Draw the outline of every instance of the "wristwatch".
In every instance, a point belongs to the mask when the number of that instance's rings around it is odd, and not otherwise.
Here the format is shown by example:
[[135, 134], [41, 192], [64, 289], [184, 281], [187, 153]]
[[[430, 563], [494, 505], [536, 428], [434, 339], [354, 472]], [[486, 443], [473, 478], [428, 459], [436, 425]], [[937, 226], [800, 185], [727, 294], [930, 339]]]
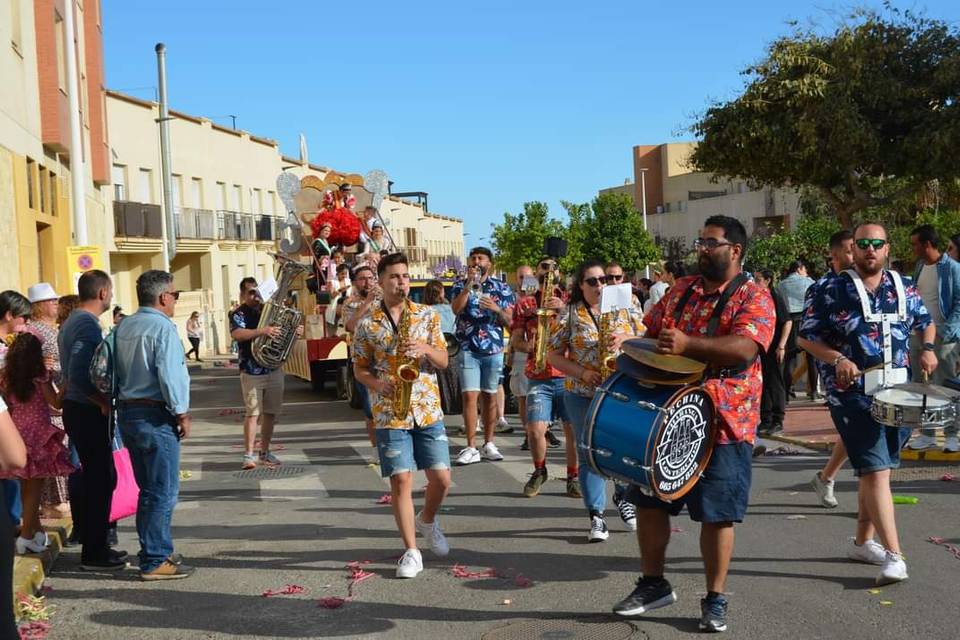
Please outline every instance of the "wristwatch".
[[923, 343], [922, 348], [923, 351], [931, 351], [931, 352], [935, 350], [935, 345], [934, 343], [926, 342], [927, 343]]

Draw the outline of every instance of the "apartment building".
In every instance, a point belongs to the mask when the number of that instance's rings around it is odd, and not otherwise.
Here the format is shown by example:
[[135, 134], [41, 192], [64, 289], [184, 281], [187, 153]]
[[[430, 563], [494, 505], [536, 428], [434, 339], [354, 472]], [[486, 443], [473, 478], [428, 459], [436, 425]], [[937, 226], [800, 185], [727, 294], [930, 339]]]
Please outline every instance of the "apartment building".
[[753, 189], [744, 181], [717, 179], [711, 174], [694, 171], [689, 167], [689, 158], [696, 146], [696, 142], [685, 142], [653, 145], [638, 145], [633, 148], [634, 177], [631, 183], [599, 191], [630, 193], [638, 210], [642, 210], [645, 195], [649, 230], [667, 254], [675, 254], [691, 249], [705, 220], [712, 215], [721, 214], [739, 219], [750, 234], [767, 232], [771, 229], [787, 228], [794, 224], [799, 210], [799, 195], [796, 190], [768, 188]]
[[[71, 221], [71, 170], [82, 159], [84, 169], [81, 181], [86, 212], [86, 226], [92, 237], [103, 235], [108, 226], [105, 186], [110, 183], [102, 47], [101, 7], [99, 0], [11, 0], [0, 4], [0, 78], [4, 79], [0, 96], [0, 254], [0, 287], [22, 290], [39, 281], [49, 281], [61, 294], [73, 290], [74, 270], [70, 268], [65, 248], [75, 244], [75, 230]], [[72, 149], [67, 73], [68, 48], [72, 48], [76, 58], [81, 149]], [[73, 8], [73, 33], [68, 33], [66, 10]]]

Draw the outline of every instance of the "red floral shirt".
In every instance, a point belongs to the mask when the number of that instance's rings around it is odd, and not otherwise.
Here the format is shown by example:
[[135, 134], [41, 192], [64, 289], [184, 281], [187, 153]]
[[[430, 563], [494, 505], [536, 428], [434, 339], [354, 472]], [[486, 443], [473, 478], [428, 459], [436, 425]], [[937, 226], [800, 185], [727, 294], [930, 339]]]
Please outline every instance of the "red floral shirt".
[[[533, 340], [537, 332], [538, 324], [536, 312], [538, 308], [539, 292], [535, 295], [525, 295], [521, 297], [514, 308], [510, 329], [511, 333], [516, 332], [521, 332], [521, 337], [525, 340]], [[566, 377], [563, 373], [551, 365], [547, 363], [542, 371], [535, 371], [535, 358], [531, 356], [527, 360], [524, 373], [529, 380], [547, 380]], [[562, 290], [556, 288], [554, 294], [566, 303], [566, 296]], [[552, 321], [554, 324], [561, 310], [557, 309]]]
[[[762, 369], [759, 356], [741, 373], [730, 377], [705, 379], [704, 387], [714, 402], [720, 420], [717, 443], [754, 442], [759, 418], [762, 388]], [[776, 316], [774, 304], [768, 290], [751, 280], [742, 285], [729, 299], [721, 314], [715, 336], [735, 335], [747, 337], [755, 341], [763, 353], [770, 345], [775, 328]], [[644, 318], [648, 337], [657, 337], [665, 319], [673, 320], [676, 307], [687, 288], [695, 287], [675, 327], [689, 335], [706, 338], [707, 325], [722, 291], [704, 294], [700, 275], [678, 279], [675, 284]]]

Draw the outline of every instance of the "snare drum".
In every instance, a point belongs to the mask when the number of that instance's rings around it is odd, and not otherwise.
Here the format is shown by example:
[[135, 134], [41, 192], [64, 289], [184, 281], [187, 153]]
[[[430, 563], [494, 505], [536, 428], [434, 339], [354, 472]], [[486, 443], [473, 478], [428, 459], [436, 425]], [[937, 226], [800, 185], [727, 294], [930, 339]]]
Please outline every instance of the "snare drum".
[[[893, 387], [880, 390], [873, 397], [871, 408], [871, 415], [878, 423], [891, 427], [898, 427], [936, 429], [952, 425], [957, 415], [957, 400], [948, 397], [956, 392], [934, 385], [927, 385], [934, 394], [924, 394], [914, 388], [901, 388]], [[924, 395], [926, 395], [925, 410], [924, 407]], [[940, 396], [944, 392], [946, 397]]]
[[664, 500], [675, 500], [689, 492], [699, 479], [711, 456], [714, 439], [714, 408], [712, 400], [701, 387], [692, 385], [682, 387], [645, 384], [618, 371], [605, 380], [598, 389], [588, 411], [585, 428], [586, 457], [593, 469], [601, 475], [636, 485], [645, 493]]

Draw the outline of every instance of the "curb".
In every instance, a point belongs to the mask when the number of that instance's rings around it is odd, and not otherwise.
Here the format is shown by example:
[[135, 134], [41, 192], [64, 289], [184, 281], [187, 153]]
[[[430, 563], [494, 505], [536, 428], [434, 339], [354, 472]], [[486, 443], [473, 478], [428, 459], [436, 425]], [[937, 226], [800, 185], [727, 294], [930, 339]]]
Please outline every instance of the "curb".
[[43, 526], [50, 539], [50, 544], [42, 553], [36, 554], [15, 555], [14, 560], [13, 583], [14, 609], [19, 616], [19, 608], [16, 603], [19, 595], [27, 595], [34, 596], [40, 593], [45, 578], [64, 546], [64, 542], [72, 530], [72, 519], [59, 519], [57, 520], [43, 520]]
[[[940, 450], [925, 450], [919, 451], [903, 448], [900, 453], [901, 460], [905, 460], [936, 463], [955, 463], [960, 464], [960, 453], [947, 453]], [[772, 440], [819, 451], [828, 452], [832, 451], [834, 443], [821, 441], [807, 440], [800, 438], [781, 435], [774, 436], [760, 436], [768, 440]]]

